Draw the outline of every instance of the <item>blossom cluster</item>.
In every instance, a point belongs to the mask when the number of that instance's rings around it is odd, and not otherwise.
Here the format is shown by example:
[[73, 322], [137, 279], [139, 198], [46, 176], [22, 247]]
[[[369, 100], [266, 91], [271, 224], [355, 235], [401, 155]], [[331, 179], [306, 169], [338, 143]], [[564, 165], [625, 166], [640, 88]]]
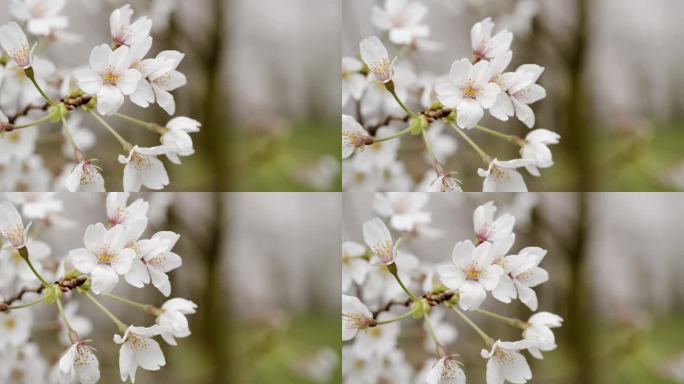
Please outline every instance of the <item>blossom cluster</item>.
[[[376, 36], [367, 37], [359, 43], [359, 56], [342, 58], [342, 107], [356, 111], [356, 117], [349, 114], [342, 114], [343, 185], [345, 189], [404, 191], [414, 190], [434, 192], [461, 191], [460, 181], [455, 178], [456, 172], [445, 168], [446, 160], [456, 153], [458, 142], [445, 131], [450, 131], [470, 146], [484, 164], [476, 173], [483, 178], [483, 191], [527, 191], [527, 186], [518, 168], [525, 168], [532, 176], [540, 176], [540, 168], [548, 168], [554, 165], [549, 145], [559, 143], [560, 135], [545, 128], [533, 129], [523, 138], [479, 125], [486, 112], [502, 122], [514, 117], [531, 129], [535, 127], [536, 119], [531, 105], [546, 97], [546, 90], [537, 83], [545, 68], [535, 64], [524, 64], [511, 71], [513, 33], [505, 29], [496, 32], [492, 18], [486, 18], [472, 26], [470, 58], [455, 59], [448, 74], [438, 75], [421, 71], [410, 59], [420, 51], [429, 54], [443, 46], [430, 40], [430, 27], [425, 21], [429, 9], [421, 0], [386, 0], [383, 7], [373, 7], [371, 17], [374, 26], [382, 33], [384, 40]], [[422, 181], [416, 182], [399, 156], [401, 138], [420, 135], [425, 153], [424, 160], [433, 167], [425, 173]], [[470, 135], [475, 130], [501, 139], [519, 148], [520, 159], [501, 160], [485, 151]], [[396, 56], [390, 54], [386, 44], [398, 50]], [[356, 108], [349, 107], [352, 101], [356, 103]]]
[[[164, 125], [140, 120], [118, 112], [127, 98], [142, 109], [156, 104], [172, 117], [177, 107], [172, 92], [187, 83], [186, 76], [177, 70], [185, 54], [172, 50], [162, 51], [153, 57], [148, 57], [152, 44], [152, 20], [145, 16], [132, 20], [133, 12], [129, 4], [112, 11], [109, 22], [111, 41], [91, 49], [87, 66], [77, 68], [57, 66], [43, 54], [45, 46], [73, 43], [81, 37], [66, 31], [70, 21], [62, 14], [66, 0], [14, 0], [9, 3], [9, 12], [15, 20], [0, 26], [0, 43], [4, 52], [0, 57], [0, 163], [0, 182], [4, 190], [34, 190], [105, 191], [105, 182], [96, 160], [87, 156], [86, 152], [98, 150], [95, 134], [85, 126], [82, 116], [88, 112], [123, 148], [118, 160], [123, 166], [123, 191], [139, 191], [142, 186], [157, 190], [169, 185], [169, 178], [163, 162], [158, 157], [164, 154], [172, 164], [181, 164], [180, 157], [195, 154], [190, 133], [198, 132], [201, 125], [198, 121], [184, 116], [173, 117]], [[159, 145], [147, 147], [130, 143], [104, 119], [110, 115], [124, 122], [150, 131], [159, 137]], [[67, 162], [54, 180], [45, 160], [37, 152], [38, 141], [59, 144]], [[48, 128], [57, 124], [61, 125], [61, 134], [50, 134]], [[25, 30], [36, 41], [31, 44]]]
[[[83, 237], [83, 248], [77, 247], [64, 256], [54, 254], [50, 245], [40, 239], [40, 234], [53, 228], [72, 227], [77, 223], [60, 216], [64, 204], [53, 193], [33, 194], [10, 193], [0, 205], [0, 232], [3, 242], [0, 254], [0, 371], [0, 382], [47, 383], [97, 383], [100, 378], [99, 362], [95, 347], [103, 341], [87, 339], [94, 327], [85, 310], [80, 309], [78, 297], [82, 296], [91, 302], [93, 310], [100, 310], [109, 317], [115, 326], [114, 343], [120, 344], [119, 365], [121, 380], [135, 382], [137, 368], [155, 371], [167, 364], [161, 347], [155, 338], [160, 336], [168, 345], [177, 346], [176, 338], [186, 338], [191, 334], [186, 316], [195, 313], [197, 307], [192, 301], [182, 298], [171, 298], [159, 307], [134, 301], [111, 293], [121, 280], [139, 289], [151, 284], [166, 297], [170, 296], [171, 288], [168, 273], [182, 266], [181, 257], [172, 251], [180, 235], [169, 231], [160, 231], [149, 237], [143, 236], [147, 228], [149, 203], [139, 198], [128, 205], [128, 193], [111, 193], [106, 198], [106, 221], [88, 226]], [[49, 328], [66, 350], [53, 363], [49, 363], [31, 336], [39, 327], [34, 318], [46, 304], [57, 307]], [[127, 304], [148, 314], [156, 320], [148, 326], [139, 326], [124, 322], [101, 302], [102, 298]]]
[[[482, 358], [486, 359], [486, 384], [525, 383], [533, 377], [523, 351], [539, 359], [543, 358], [542, 353], [554, 350], [557, 346], [552, 328], [561, 327], [563, 318], [547, 311], [536, 312], [539, 306], [535, 288], [549, 279], [549, 274], [540, 265], [547, 251], [538, 247], [526, 247], [511, 253], [516, 237], [514, 233], [515, 217], [510, 214], [496, 215], [497, 208], [492, 201], [478, 207], [473, 213], [474, 231], [471, 239], [455, 243], [450, 260], [434, 264], [424, 262], [401, 246], [415, 238], [441, 236], [443, 232], [431, 227], [431, 212], [426, 210], [429, 193], [376, 193], [373, 206], [379, 216], [368, 221], [362, 226], [364, 242], [347, 241], [342, 244], [342, 312], [343, 376], [346, 383], [406, 383], [453, 384], [466, 382], [466, 374], [456, 355], [447, 348], [457, 340], [458, 332], [448, 319], [446, 314], [455, 312], [483, 341]], [[426, 361], [420, 372], [414, 373], [403, 350], [399, 348], [398, 340], [402, 332], [402, 322], [422, 320], [425, 331], [424, 347], [432, 357]], [[491, 336], [470, 318], [474, 314], [493, 318], [519, 330], [522, 339], [514, 341], [502, 341]], [[481, 309], [489, 294], [497, 301], [508, 304], [517, 299], [534, 313], [525, 321]]]

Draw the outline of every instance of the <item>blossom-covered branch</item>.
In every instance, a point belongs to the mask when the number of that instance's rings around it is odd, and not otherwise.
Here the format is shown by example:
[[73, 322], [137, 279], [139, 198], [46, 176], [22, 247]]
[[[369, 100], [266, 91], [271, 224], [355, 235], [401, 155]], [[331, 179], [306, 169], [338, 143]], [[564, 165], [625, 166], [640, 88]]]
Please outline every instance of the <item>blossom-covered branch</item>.
[[[82, 115], [88, 112], [121, 144], [123, 154], [117, 158], [123, 166], [123, 191], [138, 191], [143, 186], [152, 189], [162, 189], [170, 183], [164, 164], [157, 157], [164, 155], [174, 164], [181, 164], [180, 157], [194, 155], [193, 143], [189, 134], [199, 131], [201, 124], [193, 119], [181, 116], [172, 118], [164, 124], [145, 122], [119, 113], [127, 95], [133, 104], [145, 109], [155, 103], [172, 117], [177, 106], [171, 92], [187, 84], [187, 79], [178, 69], [185, 54], [170, 50], [162, 51], [154, 57], [147, 57], [153, 42], [151, 35], [152, 20], [145, 16], [132, 20], [133, 10], [128, 4], [113, 11], [108, 22], [112, 40], [95, 47], [89, 53], [88, 66], [84, 68], [59, 67], [42, 55], [42, 45], [72, 43], [76, 36], [65, 31], [69, 24], [67, 17], [61, 14], [66, 1], [40, 0], [36, 1], [19, 0], [8, 3], [9, 12], [23, 27], [14, 21], [0, 27], [0, 43], [6, 55], [0, 56], [0, 86], [3, 96], [0, 101], [0, 147], [5, 148], [0, 157], [0, 164], [12, 168], [13, 178], [8, 179], [5, 190], [31, 189], [36, 190], [105, 191], [104, 180], [96, 159], [86, 155], [102, 147], [95, 145], [95, 135], [83, 125]], [[42, 127], [54, 124], [61, 126], [61, 137], [44, 140], [63, 145], [62, 152], [67, 161], [60, 176], [49, 186], [48, 171], [36, 151], [37, 140], [49, 137]], [[160, 145], [147, 148], [127, 141], [105, 121], [104, 116], [115, 116], [129, 123], [137, 121], [159, 137]], [[24, 30], [40, 41], [31, 46]]]

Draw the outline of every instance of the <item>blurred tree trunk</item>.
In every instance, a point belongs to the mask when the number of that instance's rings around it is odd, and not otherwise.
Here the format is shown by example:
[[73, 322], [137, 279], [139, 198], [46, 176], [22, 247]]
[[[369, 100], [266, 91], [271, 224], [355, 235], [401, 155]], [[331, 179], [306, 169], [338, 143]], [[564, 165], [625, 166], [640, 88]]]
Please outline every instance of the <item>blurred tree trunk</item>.
[[224, 196], [221, 192], [230, 189], [231, 176], [226, 155], [231, 152], [227, 149], [230, 108], [228, 93], [223, 91], [224, 83], [221, 72], [225, 69], [224, 54], [226, 47], [228, 30], [225, 15], [230, 0], [210, 0], [210, 23], [205, 35], [206, 41], [201, 61], [204, 77], [204, 93], [200, 99], [200, 108], [203, 120], [202, 133], [199, 137], [204, 148], [205, 164], [210, 171], [211, 176], [207, 198], [211, 206], [211, 215], [203, 253], [205, 272], [205, 286], [202, 298], [204, 316], [202, 333], [203, 341], [211, 369], [208, 376], [208, 382], [220, 384], [229, 382], [228, 373], [232, 371], [230, 365], [231, 360], [227, 348], [230, 343], [230, 332], [225, 330], [231, 319], [226, 318], [224, 309], [230, 306], [229, 295], [222, 283], [223, 271], [221, 263], [223, 251], [226, 247], [225, 239], [228, 225]]
[[577, 196], [578, 214], [573, 230], [574, 240], [568, 250], [569, 262], [569, 290], [567, 294], [568, 315], [567, 324], [567, 345], [572, 347], [572, 354], [576, 365], [573, 383], [592, 384], [596, 382], [594, 361], [592, 305], [588, 280], [586, 276], [586, 260], [588, 241], [590, 230], [590, 191], [595, 190], [595, 177], [594, 172], [596, 168], [593, 147], [594, 127], [589, 116], [585, 74], [590, 30], [589, 21], [589, 0], [575, 0], [577, 24], [567, 58], [569, 89], [566, 101], [566, 125], [565, 129], [566, 139], [572, 152], [571, 158], [576, 180], [575, 191], [580, 192]]

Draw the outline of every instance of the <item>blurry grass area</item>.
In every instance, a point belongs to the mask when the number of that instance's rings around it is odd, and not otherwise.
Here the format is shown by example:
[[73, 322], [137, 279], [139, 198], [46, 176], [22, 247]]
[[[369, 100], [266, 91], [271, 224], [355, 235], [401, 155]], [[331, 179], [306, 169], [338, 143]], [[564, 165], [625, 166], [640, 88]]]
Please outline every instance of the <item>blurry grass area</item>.
[[[652, 129], [636, 134], [617, 133], [602, 128], [594, 139], [594, 154], [597, 165], [594, 171], [596, 191], [676, 191], [675, 187], [666, 181], [666, 174], [684, 161], [684, 122], [668, 122], [655, 125]], [[541, 169], [541, 177], [536, 178], [521, 170], [530, 191], [572, 191], [576, 189], [576, 177], [572, 165], [575, 150], [564, 147], [565, 143], [561, 137], [561, 144], [550, 146], [553, 153], [555, 165], [547, 169]], [[458, 151], [446, 164], [447, 170], [460, 172], [456, 177], [462, 182], [464, 190], [476, 191], [482, 189], [482, 178], [477, 175], [476, 170], [485, 166], [472, 148], [459, 137], [455, 136], [458, 142]], [[409, 174], [416, 180], [420, 180], [430, 165], [423, 158], [424, 146], [418, 138], [404, 138], [402, 142], [400, 158], [406, 162]], [[470, 136], [490, 155], [496, 154], [499, 159], [504, 160], [520, 157], [515, 148], [507, 143], [475, 130], [465, 132]], [[529, 131], [524, 128], [512, 133], [523, 136]], [[490, 128], [499, 129], [495, 122]]]
[[[300, 314], [289, 319], [282, 326], [274, 327], [256, 327], [246, 323], [241, 323], [236, 326], [235, 338], [233, 348], [236, 370], [236, 382], [244, 383], [279, 384], [336, 384], [341, 383], [340, 370], [340, 350], [339, 317], [332, 315], [308, 314]], [[322, 349], [327, 347], [333, 349], [337, 355], [337, 363], [328, 380], [320, 381], [314, 381], [301, 373], [301, 369], [307, 364], [311, 362]]]
[[[594, 154], [597, 164], [595, 185], [597, 191], [621, 191], [625, 192], [674, 191], [675, 187], [666, 181], [665, 175], [684, 160], [684, 122], [667, 122], [654, 125], [652, 130], [635, 134], [617, 133], [604, 129], [595, 137]], [[562, 191], [573, 190], [573, 182], [576, 176], [571, 168], [572, 152], [554, 150], [555, 167], [541, 171], [543, 177], [528, 184], [531, 190], [551, 190]]]
[[[684, 314], [677, 314], [655, 320], [651, 327], [642, 330], [622, 328], [613, 324], [604, 324], [597, 330], [597, 337], [594, 343], [598, 369], [597, 383], [606, 384], [618, 383], [629, 384], [675, 384], [676, 382], [664, 374], [664, 365], [681, 354], [684, 350]], [[567, 380], [572, 367], [568, 362], [570, 358], [570, 349], [562, 345], [566, 342], [563, 338], [557, 340], [559, 345], [558, 349], [549, 353], [544, 353], [544, 361], [536, 361], [529, 359], [532, 364], [536, 382], [552, 384], [571, 384]]]
[[[313, 191], [317, 190], [306, 182], [306, 174], [312, 170], [323, 156], [331, 156], [339, 162], [340, 156], [340, 123], [336, 120], [316, 121], [310, 120], [289, 123], [275, 131], [269, 133], [248, 129], [236, 133], [230, 147], [234, 154], [233, 170], [235, 178], [232, 184], [235, 191]], [[338, 172], [328, 190], [333, 191], [341, 190], [340, 166], [338, 163]]]
[[[232, 361], [228, 365], [232, 372], [225, 372], [229, 383], [290, 384], [341, 384], [340, 369], [340, 344], [339, 317], [331, 314], [298, 314], [276, 327], [262, 325], [251, 325], [245, 322], [234, 323], [233, 332], [227, 342]], [[208, 351], [202, 341], [200, 330], [195, 330], [190, 338], [179, 339], [179, 347], [170, 347], [162, 344], [167, 360], [167, 365], [158, 372], [148, 372], [140, 369], [135, 380], [143, 383], [160, 382], [167, 384], [186, 383], [201, 384], [210, 383], [206, 376], [211, 367], [205, 357]], [[328, 381], [313, 381], [300, 372], [300, 368], [315, 358], [318, 352], [325, 347], [332, 348], [337, 354], [338, 362]], [[118, 372], [115, 365], [107, 367], [108, 376], [102, 377], [118, 378]], [[112, 364], [117, 360], [111, 359]]]

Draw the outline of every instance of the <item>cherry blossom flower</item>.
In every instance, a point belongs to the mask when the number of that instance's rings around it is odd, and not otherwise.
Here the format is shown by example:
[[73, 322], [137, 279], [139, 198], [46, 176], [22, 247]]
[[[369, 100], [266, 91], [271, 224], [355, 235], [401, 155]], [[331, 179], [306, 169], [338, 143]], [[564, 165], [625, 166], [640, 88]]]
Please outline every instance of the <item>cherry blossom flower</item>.
[[428, 9], [426, 5], [419, 1], [411, 0], [385, 0], [384, 8], [373, 6], [371, 17], [373, 23], [379, 30], [388, 32], [390, 41], [395, 44], [406, 45], [414, 43], [417, 39], [429, 37], [429, 27], [421, 23], [427, 13]]
[[35, 192], [31, 193], [19, 192], [8, 192], [5, 196], [13, 203], [21, 206], [21, 213], [28, 219], [34, 219], [43, 220], [63, 210], [63, 204], [61, 200], [56, 198], [56, 194], [53, 192]]
[[114, 10], [110, 16], [110, 26], [112, 38], [115, 44], [123, 46], [131, 46], [143, 40], [148, 37], [152, 26], [152, 20], [147, 17], [141, 17], [131, 24], [131, 19], [133, 12], [129, 4], [127, 4], [115, 10]]
[[531, 355], [538, 359], [543, 359], [542, 351], [546, 352], [556, 349], [555, 337], [551, 328], [556, 328], [562, 326], [563, 318], [552, 313], [546, 312], [540, 312], [531, 316], [528, 321], [529, 326], [523, 333], [523, 339], [534, 344], [527, 348]]
[[349, 241], [342, 244], [342, 291], [345, 292], [351, 287], [352, 281], [360, 285], [363, 284], [369, 271], [370, 267], [369, 262], [361, 257], [366, 254], [366, 248], [358, 243]]
[[367, 82], [365, 76], [360, 72], [364, 69], [364, 64], [356, 58], [350, 57], [342, 57], [342, 107], [344, 107], [348, 102], [350, 98], [357, 101], [361, 99], [364, 90]]
[[171, 231], [163, 231], [155, 234], [151, 239], [138, 241], [135, 245], [136, 257], [133, 261], [130, 271], [126, 274], [125, 278], [128, 283], [136, 287], [141, 288], [146, 284], [152, 283], [164, 296], [168, 297], [171, 292], [171, 287], [167, 273], [182, 266], [182, 258], [171, 250], [181, 236]]
[[79, 86], [85, 93], [97, 95], [97, 112], [103, 115], [114, 115], [124, 103], [124, 95], [129, 95], [135, 91], [141, 76], [137, 70], [129, 68], [131, 64], [130, 48], [126, 46], [121, 46], [112, 51], [108, 45], [103, 44], [93, 48], [90, 55], [90, 68], [78, 71], [74, 74]]
[[465, 374], [462, 369], [459, 362], [452, 357], [441, 357], [432, 367], [427, 376], [426, 380], [427, 384], [466, 384], [466, 379]]
[[166, 362], [164, 355], [158, 343], [152, 337], [157, 336], [164, 330], [160, 327], [156, 325], [151, 327], [141, 327], [129, 326], [124, 333], [123, 337], [118, 334], [114, 335], [114, 343], [121, 344], [119, 361], [121, 380], [125, 382], [129, 377], [134, 384], [137, 368], [140, 367], [146, 370], [154, 371], [158, 370], [167, 363]]
[[129, 221], [134, 221], [140, 218], [145, 218], [150, 204], [142, 199], [137, 199], [129, 205], [126, 204], [130, 194], [125, 192], [112, 192], [107, 195], [106, 202], [106, 213], [109, 224], [113, 225], [122, 224], [126, 225]]
[[379, 258], [381, 262], [387, 265], [393, 264], [395, 256], [391, 234], [384, 223], [379, 218], [375, 218], [363, 224], [363, 232], [365, 241], [375, 255]]
[[[29, 266], [22, 258], [18, 250], [12, 247], [0, 248], [0, 286], [16, 284], [41, 284]], [[51, 249], [46, 243], [39, 240], [29, 239], [25, 245], [31, 258], [33, 266], [38, 273], [45, 274], [45, 270], [43, 266], [43, 261], [49, 257], [51, 253]]]
[[429, 224], [431, 221], [431, 214], [424, 209], [429, 200], [429, 195], [417, 193], [388, 192], [386, 193], [377, 193], [374, 195], [373, 206], [374, 210], [383, 217], [389, 218], [391, 227], [399, 231], [411, 231], [417, 226], [421, 224]]
[[554, 165], [551, 151], [549, 150], [548, 145], [559, 143], [560, 137], [557, 133], [544, 129], [537, 129], [528, 133], [525, 139], [525, 145], [520, 149], [521, 158], [533, 161], [533, 163], [525, 167], [529, 173], [535, 176], [540, 176], [539, 168], [548, 168]]
[[361, 57], [368, 67], [375, 80], [377, 80], [383, 83], [387, 83], [391, 81], [394, 75], [394, 60], [391, 62], [387, 50], [380, 40], [377, 36], [372, 36], [360, 42], [360, 47]]
[[85, 248], [76, 249], [69, 252], [69, 258], [76, 269], [80, 271], [91, 275], [92, 291], [97, 294], [107, 294], [115, 287], [119, 280], [119, 275], [124, 275], [130, 271], [135, 253], [131, 248], [124, 248], [126, 240], [124, 227], [120, 224], [108, 229], [100, 223], [87, 227], [84, 236]]
[[146, 147], [141, 147], [137, 146], [132, 147], [127, 157], [120, 154], [118, 160], [121, 164], [125, 164], [123, 185], [126, 192], [136, 192], [140, 190], [141, 186], [156, 190], [162, 189], [169, 184], [169, 177], [163, 164], [156, 156], [168, 153], [170, 149], [166, 146]]
[[517, 159], [506, 161], [501, 161], [494, 159], [490, 162], [488, 170], [478, 169], [478, 175], [484, 178], [483, 187], [483, 192], [527, 192], [527, 187], [523, 178], [516, 168], [525, 167], [533, 163], [527, 159]]
[[28, 32], [34, 35], [45, 36], [49, 36], [59, 29], [65, 29], [68, 25], [68, 19], [64, 16], [58, 14], [63, 10], [66, 0], [12, 0], [10, 7], [10, 12], [14, 18], [23, 22], [27, 22], [27, 28]]
[[506, 30], [500, 31], [492, 37], [492, 33], [495, 26], [490, 17], [488, 17], [473, 26], [471, 30], [471, 44], [475, 57], [480, 60], [489, 60], [495, 58], [509, 50], [513, 39], [513, 34]]
[[69, 382], [76, 382], [84, 384], [93, 384], [99, 381], [100, 377], [99, 363], [93, 348], [87, 345], [85, 341], [78, 341], [69, 347], [65, 354], [59, 359], [59, 368], [62, 380]]
[[465, 310], [477, 310], [486, 297], [486, 291], [495, 289], [503, 272], [502, 266], [492, 264], [494, 256], [491, 243], [483, 242], [476, 247], [469, 239], [456, 244], [452, 253], [452, 265], [446, 265], [439, 268], [440, 277], [443, 284], [449, 288], [459, 291], [459, 306]]
[[528, 347], [529, 343], [527, 341], [505, 342], [498, 340], [492, 345], [491, 351], [481, 350], [481, 357], [488, 359], [486, 371], [486, 376], [487, 384], [502, 384], [506, 381], [523, 384], [532, 378], [532, 374], [529, 366], [525, 358], [519, 351]]
[[[538, 247], [526, 247], [519, 252], [519, 254], [507, 257], [505, 263], [508, 275], [512, 278], [517, 295], [520, 300], [533, 311], [537, 310], [538, 302], [536, 294], [533, 288], [547, 281], [549, 276], [547, 271], [538, 266], [548, 251]], [[512, 287], [508, 286], [508, 296], [516, 297], [510, 290]]]
[[462, 192], [462, 189], [459, 183], [459, 181], [452, 176], [448, 175], [440, 175], [430, 183], [427, 192]]
[[12, 311], [10, 312], [0, 312], [0, 350], [4, 350], [9, 347], [18, 347], [23, 345], [28, 342], [31, 334], [31, 330], [33, 322], [32, 311]]
[[462, 128], [474, 128], [484, 116], [484, 109], [488, 109], [494, 105], [500, 92], [499, 86], [491, 81], [491, 74], [487, 60], [482, 60], [473, 65], [468, 59], [461, 59], [453, 63], [449, 75], [449, 83], [438, 84], [435, 88], [439, 101], [447, 107], [457, 109], [457, 125]]
[[188, 83], [185, 75], [176, 70], [185, 55], [177, 51], [162, 51], [153, 59], [144, 59], [140, 67], [141, 78], [130, 98], [132, 102], [144, 108], [155, 102], [170, 115], [174, 115], [176, 106], [174, 97], [170, 92]]
[[167, 122], [165, 131], [160, 138], [161, 144], [169, 149], [165, 155], [173, 164], [181, 164], [179, 156], [191, 156], [194, 152], [193, 143], [189, 133], [195, 133], [200, 131], [201, 123], [193, 119], [182, 116], [174, 118]]
[[0, 234], [16, 249], [20, 249], [26, 247], [28, 226], [25, 230], [20, 214], [12, 203], [5, 201], [0, 204]]
[[[371, 328], [367, 332], [358, 333], [353, 347], [357, 350], [359, 354], [366, 356], [372, 356], [377, 353], [381, 356], [386, 356], [395, 350], [401, 329], [399, 321]], [[377, 320], [382, 321], [393, 317], [390, 313], [385, 312], [378, 315]]]
[[543, 72], [544, 68], [540, 66], [532, 64], [526, 64], [521, 66], [516, 70], [515, 75], [511, 81], [512, 83], [506, 92], [509, 96], [514, 108], [516, 117], [530, 129], [535, 125], [535, 116], [534, 111], [528, 106], [546, 97], [546, 90], [541, 86], [536, 83]]
[[105, 192], [104, 179], [95, 165], [94, 165], [89, 161], [84, 161], [77, 164], [66, 179], [65, 184], [68, 191], [73, 192]]
[[346, 295], [342, 295], [342, 341], [347, 341], [352, 339], [357, 335], [358, 331], [368, 328], [373, 316], [369, 309], [356, 297]]
[[490, 201], [477, 207], [473, 214], [473, 218], [474, 232], [478, 242], [488, 241], [491, 242], [496, 242], [507, 239], [512, 233], [513, 228], [515, 224], [515, 217], [507, 213], [502, 215], [495, 219], [494, 218], [497, 208], [493, 201]]
[[342, 158], [345, 159], [351, 156], [356, 148], [363, 148], [369, 140], [371, 140], [370, 136], [366, 130], [351, 116], [342, 114]]
[[32, 66], [33, 62], [33, 53], [36, 47], [37, 43], [34, 43], [33, 47], [29, 47], [28, 41], [23, 31], [16, 22], [11, 22], [0, 27], [0, 44], [7, 53], [7, 54], [16, 64], [20, 69], [26, 69]]
[[181, 298], [175, 298], [165, 302], [162, 306], [160, 315], [157, 316], [156, 322], [162, 330], [161, 337], [170, 345], [177, 345], [175, 338], [184, 338], [190, 336], [191, 333], [186, 315], [195, 314], [197, 305], [191, 301]]

